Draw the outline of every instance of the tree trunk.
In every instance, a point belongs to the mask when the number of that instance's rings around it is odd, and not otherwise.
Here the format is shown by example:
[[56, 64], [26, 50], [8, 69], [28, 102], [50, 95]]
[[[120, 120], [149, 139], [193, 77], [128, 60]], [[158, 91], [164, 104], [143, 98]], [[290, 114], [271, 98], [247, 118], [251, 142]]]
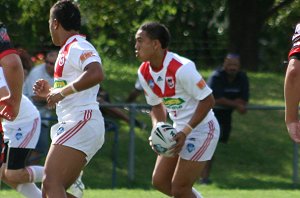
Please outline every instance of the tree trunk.
[[261, 18], [259, 14], [259, 6], [257, 1], [253, 0], [249, 1], [249, 0], [228, 0], [229, 16], [229, 37], [228, 50], [232, 52], [238, 53], [240, 54], [242, 67], [247, 70], [256, 71], [258, 70], [258, 44], [259, 34], [261, 30], [263, 20], [259, 18]]

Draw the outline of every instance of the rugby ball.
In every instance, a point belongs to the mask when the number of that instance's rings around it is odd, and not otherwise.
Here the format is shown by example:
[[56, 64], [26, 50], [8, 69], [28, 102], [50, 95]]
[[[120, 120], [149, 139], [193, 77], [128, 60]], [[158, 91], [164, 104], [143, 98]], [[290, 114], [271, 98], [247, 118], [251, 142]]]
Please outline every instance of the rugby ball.
[[157, 153], [163, 156], [167, 157], [171, 157], [174, 155], [170, 152], [170, 148], [176, 144], [176, 141], [172, 139], [176, 134], [177, 132], [175, 128], [170, 124], [163, 122], [158, 122], [153, 128], [151, 132], [151, 136], [150, 137], [152, 142], [152, 146]]

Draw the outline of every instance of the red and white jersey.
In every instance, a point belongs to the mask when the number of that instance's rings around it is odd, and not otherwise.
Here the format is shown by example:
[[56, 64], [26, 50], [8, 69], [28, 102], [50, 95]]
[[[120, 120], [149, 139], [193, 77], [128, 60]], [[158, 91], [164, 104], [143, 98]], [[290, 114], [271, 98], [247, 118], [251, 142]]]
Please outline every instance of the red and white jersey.
[[[190, 120], [195, 111], [199, 101], [204, 99], [213, 92], [206, 84], [200, 73], [196, 69], [195, 64], [190, 60], [171, 52], [167, 52], [163, 62], [162, 68], [158, 71], [154, 71], [150, 66], [150, 62], [146, 62], [142, 63], [138, 71], [139, 80], [144, 90], [147, 103], [152, 106], [159, 104], [162, 102], [166, 107], [170, 117], [173, 120], [175, 129], [182, 129], [186, 123]], [[214, 118], [214, 114], [211, 110], [200, 124], [205, 123]]]
[[290, 51], [288, 56], [290, 57], [291, 56], [297, 53], [300, 53], [300, 24], [299, 22], [296, 26], [294, 34], [292, 38], [292, 42], [293, 44], [292, 49]]
[[[62, 47], [59, 52], [59, 54], [55, 64], [54, 81], [54, 88], [59, 88], [63, 87], [72, 82], [80, 76], [84, 71], [85, 67], [89, 64], [93, 62], [99, 62], [101, 65], [101, 59], [95, 48], [86, 40], [85, 36], [81, 35], [75, 35], [70, 37]], [[66, 97], [61, 101], [57, 104], [56, 109], [57, 116], [59, 121], [65, 121], [66, 118], [76, 112], [80, 112], [89, 109], [100, 109], [96, 98], [99, 87], [99, 85], [95, 86], [90, 88], [70, 95]]]

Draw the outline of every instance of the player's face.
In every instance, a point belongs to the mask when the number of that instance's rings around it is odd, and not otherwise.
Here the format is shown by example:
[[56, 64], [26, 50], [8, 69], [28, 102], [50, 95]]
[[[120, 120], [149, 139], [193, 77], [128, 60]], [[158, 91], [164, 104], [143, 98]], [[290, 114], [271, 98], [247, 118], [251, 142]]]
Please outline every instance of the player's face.
[[135, 51], [136, 57], [137, 57], [142, 61], [150, 61], [154, 54], [155, 50], [155, 42], [148, 37], [146, 32], [141, 30], [138, 30], [135, 36], [136, 41], [135, 44]]
[[49, 21], [49, 30], [51, 35], [52, 41], [54, 45], [59, 46], [59, 43], [57, 37], [56, 39], [55, 31], [55, 27], [57, 23], [57, 20], [53, 18], [52, 13], [52, 8], [50, 11], [50, 17], [48, 23]]

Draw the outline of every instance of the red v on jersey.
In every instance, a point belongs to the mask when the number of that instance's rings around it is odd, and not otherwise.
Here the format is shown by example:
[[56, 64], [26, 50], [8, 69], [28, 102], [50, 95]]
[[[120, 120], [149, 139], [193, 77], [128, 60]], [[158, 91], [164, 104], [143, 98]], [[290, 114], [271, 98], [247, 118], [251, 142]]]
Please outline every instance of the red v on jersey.
[[69, 52], [70, 47], [72, 43], [77, 42], [77, 41], [76, 37], [75, 39], [65, 46], [63, 51], [60, 55], [58, 60], [56, 62], [54, 76], [54, 78], [57, 78], [62, 77], [62, 73], [64, 68], [66, 58], [65, 58]]
[[165, 97], [171, 97], [175, 95], [176, 85], [176, 72], [182, 65], [183, 64], [174, 59], [172, 59], [167, 67], [168, 67], [167, 70], [165, 78], [165, 89], [164, 94], [158, 85], [155, 82], [150, 72], [150, 63], [148, 62], [144, 62], [141, 67], [141, 73], [143, 76], [148, 85], [156, 95], [162, 98]]

